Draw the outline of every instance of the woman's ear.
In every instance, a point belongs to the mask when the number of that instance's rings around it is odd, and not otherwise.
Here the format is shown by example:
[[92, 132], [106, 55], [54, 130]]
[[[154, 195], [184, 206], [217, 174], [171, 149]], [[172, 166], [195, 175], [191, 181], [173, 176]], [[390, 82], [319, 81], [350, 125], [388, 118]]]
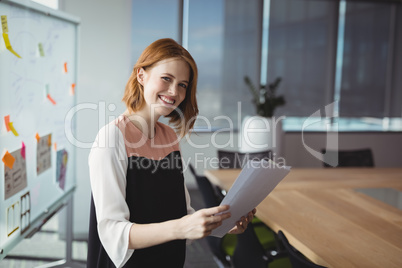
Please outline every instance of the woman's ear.
[[144, 74], [144, 70], [143, 68], [139, 68], [137, 71], [137, 79], [140, 84], [143, 85]]

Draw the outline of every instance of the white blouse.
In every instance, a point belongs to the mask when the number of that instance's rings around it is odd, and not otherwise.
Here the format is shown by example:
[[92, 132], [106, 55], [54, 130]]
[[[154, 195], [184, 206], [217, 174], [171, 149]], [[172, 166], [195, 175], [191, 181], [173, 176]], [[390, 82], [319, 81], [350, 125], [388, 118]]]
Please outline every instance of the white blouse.
[[[129, 221], [130, 214], [126, 201], [126, 178], [128, 163], [128, 158], [125, 146], [124, 138], [119, 128], [118, 128], [113, 121], [100, 130], [96, 138], [89, 155], [89, 168], [92, 193], [94, 202], [98, 225], [98, 232], [100, 240], [108, 255], [116, 267], [122, 267], [132, 255], [135, 249], [129, 249], [129, 231], [133, 223]], [[190, 205], [190, 197], [185, 184], [185, 196], [187, 204], [187, 213], [190, 214], [194, 213], [194, 209]]]

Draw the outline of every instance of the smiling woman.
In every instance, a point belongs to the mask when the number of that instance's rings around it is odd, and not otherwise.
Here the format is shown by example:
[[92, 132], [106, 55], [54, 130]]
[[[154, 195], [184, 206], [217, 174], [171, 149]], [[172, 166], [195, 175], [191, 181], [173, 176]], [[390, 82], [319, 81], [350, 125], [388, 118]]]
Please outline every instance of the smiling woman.
[[[198, 111], [196, 99], [197, 67], [191, 55], [180, 45], [172, 39], [160, 39], [148, 46], [138, 60], [127, 84], [123, 100], [128, 108], [122, 115], [99, 131], [89, 156], [90, 177], [92, 192], [91, 214], [89, 235], [87, 267], [183, 267], [186, 247], [185, 239], [199, 239], [208, 235], [226, 219], [230, 217], [229, 206], [220, 206], [194, 211], [190, 205], [190, 198], [184, 182], [182, 161], [177, 134], [168, 126], [157, 121], [161, 116], [168, 117], [182, 137], [192, 128]], [[235, 234], [244, 232], [248, 223], [253, 217], [253, 211], [246, 216], [239, 219], [230, 231]]]

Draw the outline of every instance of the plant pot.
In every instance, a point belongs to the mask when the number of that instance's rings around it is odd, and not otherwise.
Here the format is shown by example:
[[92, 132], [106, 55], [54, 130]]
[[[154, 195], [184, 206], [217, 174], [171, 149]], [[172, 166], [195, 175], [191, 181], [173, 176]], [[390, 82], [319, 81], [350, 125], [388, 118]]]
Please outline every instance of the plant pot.
[[268, 118], [260, 116], [247, 116], [243, 119], [241, 128], [239, 134], [239, 151], [247, 153], [248, 152], [258, 152], [266, 150], [270, 150], [277, 155], [281, 155], [282, 141], [283, 132], [282, 129], [282, 121], [283, 117], [276, 118], [272, 117]]

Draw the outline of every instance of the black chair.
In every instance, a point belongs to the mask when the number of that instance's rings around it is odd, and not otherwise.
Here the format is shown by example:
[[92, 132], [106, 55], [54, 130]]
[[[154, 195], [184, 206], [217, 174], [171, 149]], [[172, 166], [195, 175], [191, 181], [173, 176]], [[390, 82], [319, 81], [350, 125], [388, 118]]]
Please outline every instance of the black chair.
[[278, 267], [283, 268], [291, 267], [290, 261], [284, 251], [278, 252], [275, 246], [275, 250], [269, 249], [268, 250], [264, 249], [259, 240], [255, 232], [256, 227], [253, 223], [249, 223], [248, 227], [244, 233], [238, 235], [238, 241], [233, 257], [233, 263], [235, 268], [246, 268], [250, 267], [257, 268], [274, 268]]
[[218, 150], [218, 154], [219, 166], [220, 169], [225, 169], [242, 168], [249, 161], [253, 160], [272, 159], [272, 151], [270, 150], [263, 151], [259, 152], [247, 153], [243, 153], [235, 151]]
[[310, 261], [302, 254], [293, 247], [288, 241], [286, 237], [283, 232], [280, 229], [278, 232], [278, 237], [281, 242], [283, 246], [286, 250], [288, 254], [290, 261], [292, 265], [292, 268], [325, 268], [324, 266], [318, 265]]
[[328, 150], [322, 149], [321, 151], [324, 157], [323, 162], [324, 167], [374, 167], [374, 163], [372, 150], [368, 148], [369, 149], [345, 150], [338, 150], [340, 151], [332, 150]]
[[[231, 258], [233, 254], [236, 244], [237, 239], [235, 235], [228, 234], [221, 238], [210, 236], [206, 237], [207, 242], [216, 261], [220, 262], [220, 265], [227, 267], [232, 267]], [[193, 166], [190, 163], [189, 166], [191, 172], [195, 178], [205, 204], [207, 208], [212, 207], [219, 206], [222, 199], [222, 195], [216, 189], [205, 176], [201, 176], [197, 174]]]

